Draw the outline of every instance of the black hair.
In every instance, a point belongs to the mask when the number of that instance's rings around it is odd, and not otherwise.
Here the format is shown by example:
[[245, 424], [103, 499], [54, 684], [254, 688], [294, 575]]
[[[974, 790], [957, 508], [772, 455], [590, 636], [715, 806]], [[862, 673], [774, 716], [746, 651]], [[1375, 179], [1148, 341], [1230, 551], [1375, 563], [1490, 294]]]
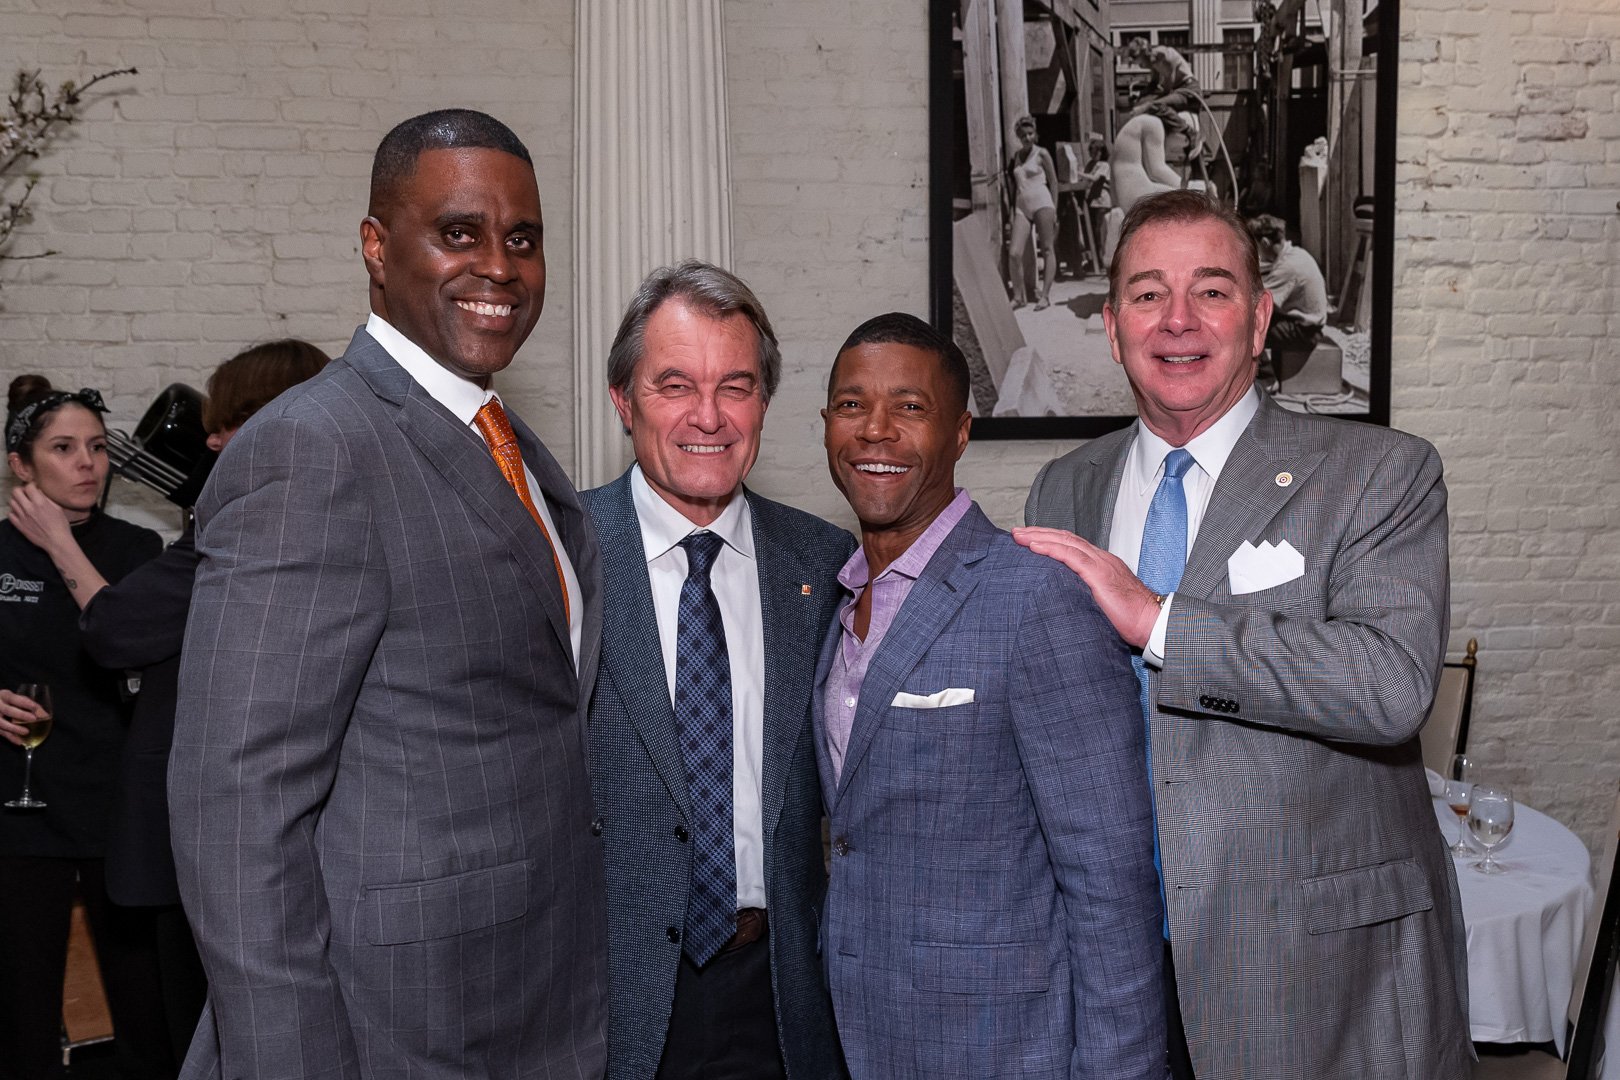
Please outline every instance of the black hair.
[[369, 215], [378, 216], [392, 202], [399, 188], [414, 172], [418, 158], [426, 151], [446, 149], [493, 149], [513, 155], [532, 167], [531, 155], [520, 139], [504, 124], [485, 113], [467, 109], [443, 109], [422, 114], [403, 121], [385, 135], [376, 150], [371, 177]]
[[865, 344], [903, 344], [931, 353], [937, 358], [953, 392], [954, 404], [959, 411], [967, 411], [971, 382], [969, 367], [964, 354], [951, 338], [916, 316], [901, 312], [890, 312], [867, 320], [858, 326], [848, 337], [838, 351], [839, 356], [857, 346]]

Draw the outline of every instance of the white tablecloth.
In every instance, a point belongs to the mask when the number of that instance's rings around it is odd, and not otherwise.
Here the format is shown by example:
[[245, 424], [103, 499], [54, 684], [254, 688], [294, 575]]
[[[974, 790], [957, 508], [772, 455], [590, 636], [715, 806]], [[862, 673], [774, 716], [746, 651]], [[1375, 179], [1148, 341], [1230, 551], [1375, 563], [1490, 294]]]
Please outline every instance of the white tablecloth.
[[[1477, 857], [1459, 857], [1455, 861], [1466, 930], [1469, 973], [1469, 1020], [1475, 1042], [1554, 1042], [1563, 1053], [1570, 993], [1584, 926], [1593, 900], [1589, 854], [1579, 839], [1558, 821], [1519, 803], [1513, 832], [1496, 855], [1510, 870], [1502, 875], [1486, 876], [1471, 868]], [[1457, 837], [1458, 820], [1442, 800], [1436, 799], [1433, 806], [1448, 844]]]

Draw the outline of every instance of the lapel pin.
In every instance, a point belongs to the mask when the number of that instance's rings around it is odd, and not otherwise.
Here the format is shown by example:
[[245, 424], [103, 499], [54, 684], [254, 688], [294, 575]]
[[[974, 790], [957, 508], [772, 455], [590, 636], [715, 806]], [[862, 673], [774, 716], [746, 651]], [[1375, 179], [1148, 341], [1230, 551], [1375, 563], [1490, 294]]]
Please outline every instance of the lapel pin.
[[808, 596], [812, 595], [812, 587], [808, 584], [801, 584], [801, 596]]
[[1285, 488], [1290, 486], [1293, 481], [1293, 477], [1291, 473], [1287, 471], [1282, 471], [1277, 474], [1275, 478], [1275, 482], [1278, 487]]

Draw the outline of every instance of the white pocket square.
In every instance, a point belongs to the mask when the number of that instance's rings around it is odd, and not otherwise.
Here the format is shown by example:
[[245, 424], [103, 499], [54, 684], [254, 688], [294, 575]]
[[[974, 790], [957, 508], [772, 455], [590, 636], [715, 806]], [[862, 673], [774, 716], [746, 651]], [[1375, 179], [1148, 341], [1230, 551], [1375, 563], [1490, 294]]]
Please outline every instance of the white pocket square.
[[930, 709], [942, 708], [970, 703], [974, 702], [974, 690], [970, 688], [947, 688], [931, 694], [923, 695], [901, 692], [897, 693], [891, 704], [896, 708]]
[[1304, 576], [1304, 557], [1285, 539], [1274, 546], [1267, 540], [1256, 546], [1243, 541], [1228, 560], [1229, 587], [1232, 595], [1242, 595], [1275, 587]]

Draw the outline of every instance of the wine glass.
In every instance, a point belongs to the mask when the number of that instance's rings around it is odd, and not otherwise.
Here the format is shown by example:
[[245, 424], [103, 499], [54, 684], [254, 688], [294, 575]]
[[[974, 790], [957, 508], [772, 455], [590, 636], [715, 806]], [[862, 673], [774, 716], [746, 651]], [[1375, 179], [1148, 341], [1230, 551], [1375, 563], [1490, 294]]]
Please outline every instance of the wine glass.
[[1514, 800], [1509, 788], [1476, 783], [1473, 789], [1467, 820], [1469, 831], [1485, 851], [1485, 858], [1473, 867], [1482, 874], [1499, 874], [1505, 871], [1504, 865], [1493, 858], [1494, 849], [1504, 842], [1512, 831], [1514, 820]]
[[25, 772], [22, 795], [5, 803], [5, 807], [15, 809], [43, 809], [47, 804], [43, 801], [32, 797], [30, 790], [32, 756], [34, 751], [50, 734], [54, 720], [54, 711], [50, 687], [46, 684], [32, 683], [22, 683], [16, 687], [16, 693], [33, 701], [37, 707], [35, 718], [18, 722], [27, 729], [22, 742], [25, 753]]
[[1458, 818], [1458, 840], [1448, 849], [1455, 855], [1471, 855], [1472, 850], [1466, 841], [1466, 820], [1471, 802], [1473, 763], [1465, 754], [1453, 756], [1449, 776], [1444, 783], [1444, 796], [1449, 807]]

